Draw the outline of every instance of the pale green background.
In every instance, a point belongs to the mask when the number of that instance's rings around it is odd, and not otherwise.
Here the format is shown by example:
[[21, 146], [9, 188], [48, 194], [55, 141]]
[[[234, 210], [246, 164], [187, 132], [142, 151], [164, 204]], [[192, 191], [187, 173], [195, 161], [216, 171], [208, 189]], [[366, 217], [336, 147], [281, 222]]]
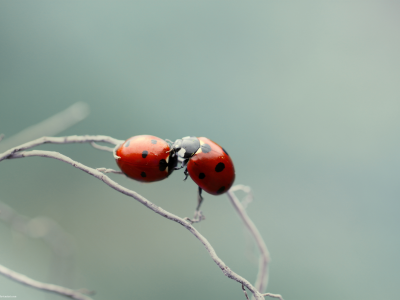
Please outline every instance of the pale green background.
[[[9, 136], [62, 110], [78, 100], [90, 104], [91, 114], [87, 119], [66, 131], [62, 135], [101, 134], [123, 139], [134, 135], [149, 134], [173, 140], [187, 135], [206, 136], [224, 146], [235, 162], [237, 183], [252, 185], [256, 201], [247, 209], [268, 244], [272, 258], [269, 291], [282, 294], [286, 300], [332, 299], [397, 299], [400, 275], [399, 199], [400, 97], [400, 5], [398, 1], [287, 1], [263, 0], [252, 1], [0, 1], [0, 131]], [[42, 241], [25, 238], [0, 223], [0, 263], [39, 280], [60, 283], [76, 288], [85, 287], [96, 291], [95, 299], [245, 299], [240, 286], [223, 275], [197, 240], [182, 227], [160, 217], [128, 197], [118, 194], [96, 179], [61, 162], [40, 157], [0, 162], [0, 199], [28, 217], [45, 216], [53, 218], [75, 239], [76, 249], [72, 278], [49, 278], [51, 252]], [[257, 269], [253, 248], [227, 198], [206, 195], [203, 210], [208, 220], [196, 226], [211, 242], [220, 256], [235, 271], [254, 283]], [[194, 209], [196, 188], [192, 181], [182, 182], [183, 172], [176, 172], [166, 181], [153, 184], [141, 184], [113, 175], [114, 179], [179, 216], [191, 216]], [[92, 167], [117, 167], [110, 154], [80, 144], [39, 147], [58, 151]], [[0, 277], [0, 295], [15, 295], [20, 299], [61, 299], [17, 284]]]

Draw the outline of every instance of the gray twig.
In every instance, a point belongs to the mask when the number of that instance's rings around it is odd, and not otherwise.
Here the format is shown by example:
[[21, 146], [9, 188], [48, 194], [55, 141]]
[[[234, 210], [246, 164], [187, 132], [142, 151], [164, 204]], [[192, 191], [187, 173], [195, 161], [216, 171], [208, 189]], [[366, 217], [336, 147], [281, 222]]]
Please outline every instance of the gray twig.
[[5, 267], [0, 264], [0, 274], [4, 275], [4, 276], [23, 284], [35, 288], [46, 291], [51, 292], [65, 296], [73, 299], [82, 300], [92, 300], [91, 298], [85, 295], [78, 291], [59, 286], [51, 284], [45, 283], [40, 282], [30, 278], [25, 275], [16, 272]]
[[279, 294], [264, 293], [263, 295], [262, 293], [262, 296], [267, 297], [277, 298], [278, 299], [283, 300], [283, 297]]
[[259, 270], [256, 281], [255, 286], [256, 289], [261, 292], [265, 290], [268, 282], [268, 267], [270, 259], [269, 252], [265, 243], [262, 237], [257, 228], [248, 216], [244, 208], [241, 203], [233, 192], [233, 190], [237, 190], [238, 188], [234, 186], [226, 193], [236, 211], [243, 222], [254, 238], [259, 249], [260, 253], [259, 266]]
[[109, 144], [118, 145], [123, 141], [112, 138], [113, 137], [99, 135], [95, 136], [86, 135], [84, 136], [77, 136], [55, 137], [42, 137], [32, 141], [28, 142], [16, 147], [10, 149], [0, 154], [0, 161], [7, 158], [14, 153], [34, 147], [43, 144], [51, 143], [56, 144], [79, 143], [102, 142], [111, 143]]
[[27, 141], [44, 136], [52, 136], [56, 135], [72, 126], [81, 121], [87, 117], [89, 113], [89, 107], [87, 103], [81, 102], [77, 102], [64, 110], [42, 121], [23, 130], [18, 133], [7, 138], [1, 143], [0, 147], [0, 151], [4, 151], [11, 148], [26, 142]]
[[120, 171], [112, 170], [114, 169], [101, 168], [97, 168], [98, 171], [105, 173], [109, 173], [120, 174], [124, 175], [124, 173]]
[[[109, 137], [105, 138], [93, 137], [86, 137], [72, 136], [74, 137], [54, 138], [45, 138], [45, 140], [39, 139], [37, 140], [12, 149], [0, 155], [0, 161], [5, 158], [11, 159], [35, 156], [53, 158], [65, 162], [95, 177], [102, 181], [115, 190], [135, 199], [156, 213], [183, 226], [193, 234], [204, 246], [213, 260], [227, 277], [232, 279], [244, 285], [252, 292], [255, 299], [260, 300], [264, 299], [262, 295], [249, 281], [232, 271], [217, 255], [214, 249], [204, 236], [203, 236], [189, 223], [183, 219], [157, 206], [139, 194], [120, 185], [101, 172], [97, 170], [84, 165], [68, 157], [57, 152], [36, 150], [24, 152], [17, 152], [34, 146], [32, 145], [42, 144], [46, 141], [56, 141], [62, 144], [62, 141], [57, 139], [64, 139], [65, 142], [78, 142], [101, 141], [111, 142], [118, 145], [120, 141], [113, 139]], [[229, 197], [235, 197], [233, 193], [228, 193], [233, 195]]]
[[242, 289], [244, 293], [247, 300], [249, 300], [246, 289], [245, 288], [243, 284], [242, 285]]
[[114, 148], [112, 148], [105, 146], [99, 145], [94, 142], [89, 143], [92, 144], [90, 145], [97, 149], [110, 152], [114, 152]]

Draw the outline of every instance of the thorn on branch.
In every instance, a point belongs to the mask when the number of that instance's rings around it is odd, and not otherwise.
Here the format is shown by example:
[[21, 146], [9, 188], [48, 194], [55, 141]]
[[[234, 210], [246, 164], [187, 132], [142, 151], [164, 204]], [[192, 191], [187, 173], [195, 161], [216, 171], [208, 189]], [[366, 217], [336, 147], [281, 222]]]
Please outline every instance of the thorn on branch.
[[124, 173], [120, 171], [117, 171], [112, 169], [102, 168], [98, 168], [95, 170], [97, 170], [104, 173], [111, 173], [124, 175]]
[[245, 295], [247, 300], [249, 300], [246, 289], [245, 288], [243, 284], [242, 285], [242, 289]]

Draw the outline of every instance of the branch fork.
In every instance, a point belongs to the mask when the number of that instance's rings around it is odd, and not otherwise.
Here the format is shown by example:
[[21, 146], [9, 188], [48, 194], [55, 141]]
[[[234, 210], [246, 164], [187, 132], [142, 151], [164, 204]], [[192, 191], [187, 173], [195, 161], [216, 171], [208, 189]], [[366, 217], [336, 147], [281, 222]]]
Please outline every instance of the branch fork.
[[[191, 220], [187, 218], [181, 218], [167, 211], [156, 205], [137, 193], [122, 186], [108, 177], [105, 173], [116, 173], [120, 174], [121, 172], [110, 169], [102, 168], [94, 169], [80, 163], [58, 152], [38, 150], [23, 151], [42, 144], [51, 143], [57, 144], [76, 143], [89, 143], [97, 149], [113, 152], [115, 148], [97, 145], [98, 142], [109, 143], [115, 146], [120, 145], [123, 141], [106, 136], [93, 136], [87, 135], [85, 136], [47, 137], [43, 137], [10, 149], [0, 155], [0, 161], [7, 159], [14, 159], [35, 156], [51, 158], [56, 159], [71, 165], [97, 178], [115, 190], [134, 199], [161, 216], [177, 223], [183, 226], [197, 238], [203, 245], [209, 253], [210, 256], [226, 276], [240, 283], [245, 291], [244, 287], [248, 289], [253, 295], [254, 299], [261, 300], [266, 296], [277, 298], [283, 300], [281, 296], [269, 293], [265, 294], [260, 293], [266, 288], [268, 277], [268, 272], [269, 254], [266, 246], [260, 234], [254, 224], [247, 215], [243, 206], [233, 192], [236, 188], [234, 187], [226, 193], [232, 204], [242, 220], [255, 239], [261, 255], [260, 259], [259, 272], [255, 286], [229, 268], [217, 255], [214, 249], [205, 237], [191, 225], [205, 218], [200, 211], [196, 211], [195, 218]], [[51, 291], [76, 299], [90, 300], [90, 298], [76, 291], [69, 290], [68, 293], [61, 293], [59, 287]], [[20, 274], [12, 279], [28, 285], [39, 288], [37, 283], [35, 286], [32, 279], [27, 280], [25, 275]], [[12, 271], [4, 267], [0, 266], [0, 273], [9, 277]], [[49, 290], [43, 286], [42, 290]]]

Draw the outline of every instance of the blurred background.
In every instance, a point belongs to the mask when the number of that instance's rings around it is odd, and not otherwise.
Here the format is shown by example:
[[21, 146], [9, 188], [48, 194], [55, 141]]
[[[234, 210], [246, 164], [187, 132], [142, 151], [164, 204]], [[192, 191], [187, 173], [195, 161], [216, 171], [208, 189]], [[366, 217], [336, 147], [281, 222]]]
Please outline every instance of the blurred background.
[[[399, 198], [400, 69], [399, 2], [386, 0], [354, 1], [127, 1], [115, 2], [93, 1], [1, 1], [0, 7], [0, 132], [8, 137], [61, 111], [80, 100], [90, 106], [90, 116], [59, 135], [108, 135], [121, 140], [144, 133], [173, 140], [188, 135], [205, 136], [225, 147], [235, 162], [236, 182], [252, 186], [255, 198], [247, 211], [267, 242], [272, 258], [268, 291], [282, 294], [285, 300], [320, 299], [397, 299], [400, 275]], [[0, 201], [40, 226], [51, 219], [59, 224], [68, 240], [69, 251], [56, 251], [45, 240], [31, 238], [7, 222], [0, 222], [0, 264], [38, 280], [97, 291], [93, 299], [244, 299], [240, 285], [224, 276], [197, 239], [182, 227], [157, 215], [135, 201], [114, 191], [98, 180], [62, 162], [43, 158], [27, 158], [0, 162]], [[208, 219], [195, 227], [210, 240], [221, 259], [237, 273], [254, 283], [257, 272], [257, 252], [226, 196], [206, 196], [202, 209]], [[176, 171], [167, 181], [150, 184], [141, 184], [117, 175], [109, 176], [176, 215], [191, 217], [196, 205], [196, 185], [190, 180], [183, 182], [183, 172]], [[112, 155], [85, 144], [41, 146], [37, 148], [58, 151], [88, 166], [116, 168]], [[19, 299], [62, 299], [21, 285], [0, 276], [0, 295], [15, 295]]]

